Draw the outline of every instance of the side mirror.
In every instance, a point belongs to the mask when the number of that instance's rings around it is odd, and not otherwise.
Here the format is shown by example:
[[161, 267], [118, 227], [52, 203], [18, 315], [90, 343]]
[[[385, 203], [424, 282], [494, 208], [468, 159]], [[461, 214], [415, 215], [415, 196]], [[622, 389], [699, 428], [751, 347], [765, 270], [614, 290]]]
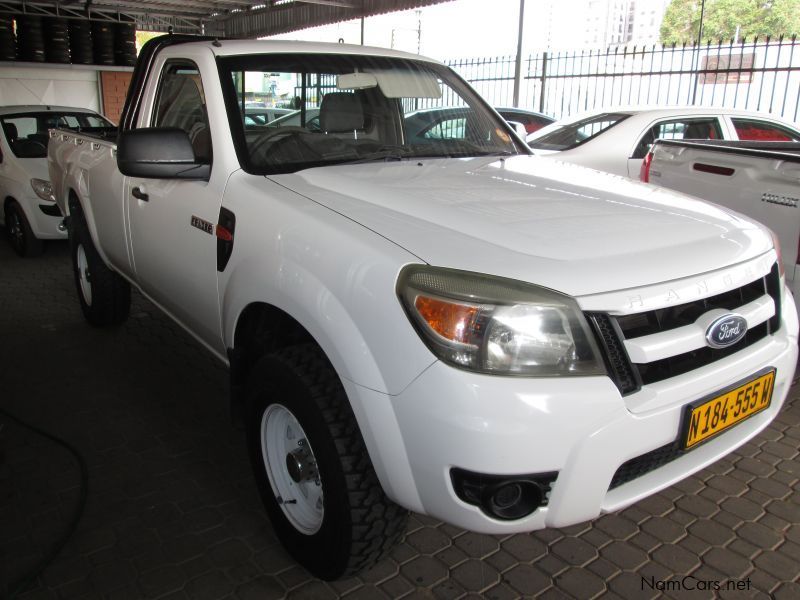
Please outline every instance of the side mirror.
[[143, 128], [121, 132], [118, 139], [117, 156], [118, 168], [123, 175], [142, 178], [208, 180], [210, 173], [210, 165], [197, 162], [189, 136], [184, 130], [177, 128]]
[[524, 141], [528, 133], [525, 127], [522, 123], [514, 121], [506, 121]]

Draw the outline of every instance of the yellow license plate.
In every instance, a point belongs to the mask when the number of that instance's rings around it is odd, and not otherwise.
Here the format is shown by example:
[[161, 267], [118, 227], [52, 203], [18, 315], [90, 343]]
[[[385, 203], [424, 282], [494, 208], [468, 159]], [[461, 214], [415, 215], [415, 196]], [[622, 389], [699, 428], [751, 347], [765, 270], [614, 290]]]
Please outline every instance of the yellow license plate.
[[684, 448], [688, 449], [728, 429], [738, 423], [767, 408], [771, 401], [775, 375], [774, 369], [753, 379], [742, 385], [697, 405], [689, 407], [685, 427]]

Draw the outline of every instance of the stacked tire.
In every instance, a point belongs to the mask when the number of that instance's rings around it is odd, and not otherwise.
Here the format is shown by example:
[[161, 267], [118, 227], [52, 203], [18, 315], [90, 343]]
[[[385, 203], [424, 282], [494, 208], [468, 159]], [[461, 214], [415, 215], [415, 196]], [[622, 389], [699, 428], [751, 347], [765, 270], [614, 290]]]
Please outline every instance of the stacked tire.
[[69, 19], [69, 33], [71, 62], [74, 64], [93, 64], [94, 60], [91, 25], [90, 21], [86, 20]]
[[17, 36], [18, 59], [22, 61], [37, 62], [45, 62], [45, 50], [42, 21], [41, 17], [37, 15], [26, 15], [17, 16]]
[[93, 49], [94, 63], [101, 65], [115, 65], [115, 48], [113, 23], [102, 21], [93, 21], [91, 24], [91, 34]]
[[114, 61], [116, 65], [125, 66], [133, 66], [136, 61], [136, 44], [135, 37], [136, 29], [134, 23], [115, 23], [114, 51]]
[[13, 25], [13, 18], [0, 15], [0, 61], [11, 61], [16, 60], [16, 43]]
[[47, 17], [42, 19], [42, 23], [44, 35], [47, 42], [45, 46], [45, 58], [48, 63], [70, 63], [70, 48], [69, 29], [66, 19], [58, 17]]

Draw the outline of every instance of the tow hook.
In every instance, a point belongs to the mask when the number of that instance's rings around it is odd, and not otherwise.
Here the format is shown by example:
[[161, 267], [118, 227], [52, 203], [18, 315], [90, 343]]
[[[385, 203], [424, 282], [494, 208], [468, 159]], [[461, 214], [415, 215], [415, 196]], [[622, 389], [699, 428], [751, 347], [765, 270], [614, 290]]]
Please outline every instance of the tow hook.
[[60, 232], [64, 232], [67, 231], [67, 227], [66, 218], [59, 223], [57, 227]]

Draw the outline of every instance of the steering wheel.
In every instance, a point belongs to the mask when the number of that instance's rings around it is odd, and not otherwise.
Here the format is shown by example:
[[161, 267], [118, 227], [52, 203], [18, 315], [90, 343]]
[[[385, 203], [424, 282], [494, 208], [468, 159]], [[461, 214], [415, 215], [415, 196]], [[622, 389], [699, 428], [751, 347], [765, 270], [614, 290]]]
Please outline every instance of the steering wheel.
[[304, 135], [314, 133], [303, 127], [297, 126], [282, 126], [280, 127], [272, 128], [258, 137], [251, 147], [251, 154], [255, 154], [260, 152], [263, 150], [263, 146], [270, 140], [277, 137], [282, 136]]
[[[296, 136], [302, 136], [314, 133], [302, 127], [296, 126], [284, 126], [276, 128], [265, 133], [256, 140], [250, 148], [250, 154], [253, 160], [257, 162], [270, 162], [280, 156], [281, 150], [290, 140]], [[307, 152], [316, 155], [304, 141], [299, 144], [304, 148], [303, 153]]]

